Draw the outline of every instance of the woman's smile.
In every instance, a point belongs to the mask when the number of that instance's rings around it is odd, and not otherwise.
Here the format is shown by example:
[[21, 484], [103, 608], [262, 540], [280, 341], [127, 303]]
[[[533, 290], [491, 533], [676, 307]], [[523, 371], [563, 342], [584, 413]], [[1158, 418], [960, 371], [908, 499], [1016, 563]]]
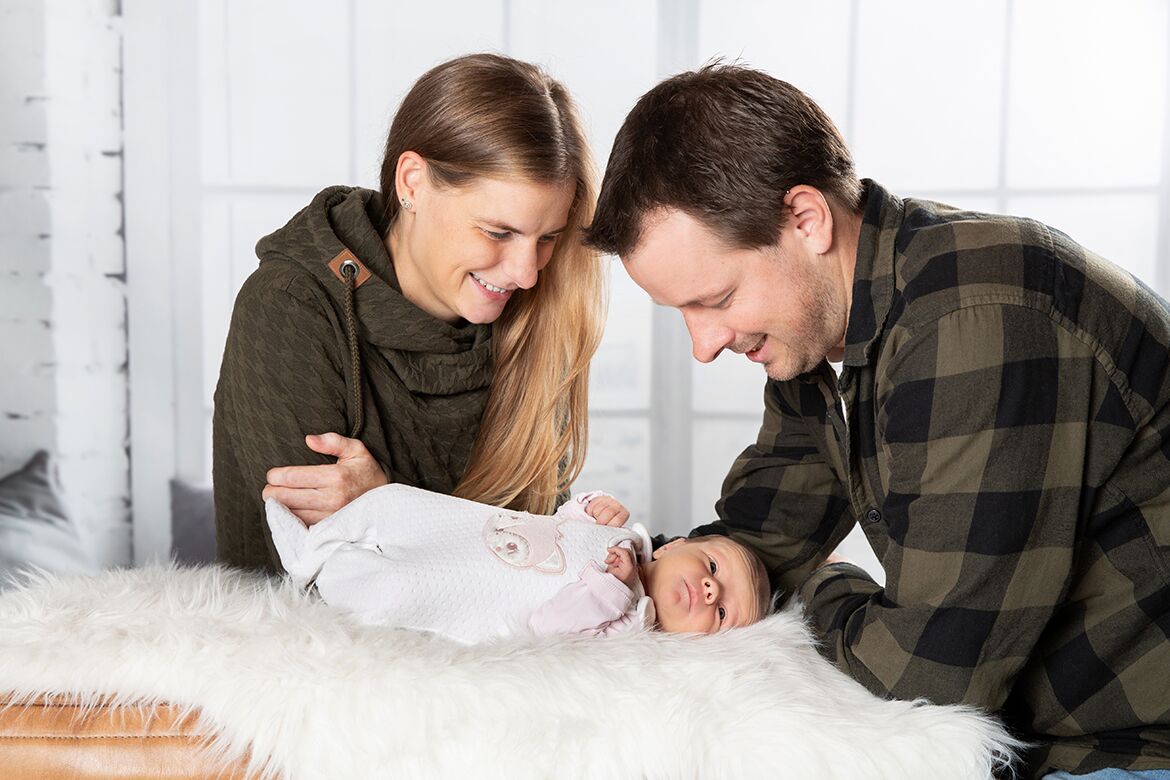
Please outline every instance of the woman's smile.
[[506, 298], [512, 290], [491, 284], [474, 272], [469, 272], [469, 275], [487, 292], [497, 297]]

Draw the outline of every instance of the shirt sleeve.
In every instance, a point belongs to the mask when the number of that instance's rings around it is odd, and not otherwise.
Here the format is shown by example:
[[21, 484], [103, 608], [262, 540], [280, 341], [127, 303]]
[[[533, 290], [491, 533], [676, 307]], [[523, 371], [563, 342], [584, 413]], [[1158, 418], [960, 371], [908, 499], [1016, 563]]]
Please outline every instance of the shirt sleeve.
[[719, 521], [693, 530], [691, 535], [718, 534], [730, 536], [756, 551], [769, 571], [773, 587], [791, 592], [805, 579], [814, 566], [846, 536], [854, 523], [842, 482], [814, 442], [800, 410], [803, 394], [805, 403], [824, 409], [824, 400], [807, 396], [812, 393], [820, 394], [815, 385], [795, 381], [784, 384], [769, 380], [764, 391], [765, 412], [757, 440], [737, 457], [722, 485], [722, 496], [715, 506]]
[[338, 341], [339, 330], [331, 320], [332, 313], [308, 286], [263, 266], [244, 283], [235, 303], [216, 392], [213, 425], [213, 478], [216, 512], [217, 557], [228, 564], [279, 571], [279, 560], [267, 526], [261, 494], [270, 467], [332, 463], [333, 458], [310, 451], [303, 438], [308, 434], [334, 432], [348, 435], [346, 369], [342, 362], [349, 349]]
[[1045, 314], [1022, 306], [989, 304], [957, 310], [915, 332], [891, 361], [888, 375], [877, 380], [877, 460], [887, 492], [878, 518], [889, 544], [882, 556], [887, 582], [883, 589], [856, 566], [837, 564], [820, 568], [802, 586], [799, 593], [831, 659], [877, 694], [909, 699], [923, 696], [939, 703], [963, 701], [997, 711], [1068, 589], [1086, 460], [1090, 399], [1106, 382], [1092, 350]]
[[605, 567], [595, 561], [590, 561], [582, 570], [578, 580], [565, 586], [555, 595], [535, 610], [529, 621], [529, 627], [538, 634], [567, 634], [584, 633], [596, 635], [606, 635], [620, 631], [624, 626], [619, 625], [637, 605], [632, 590], [613, 575], [606, 572]]

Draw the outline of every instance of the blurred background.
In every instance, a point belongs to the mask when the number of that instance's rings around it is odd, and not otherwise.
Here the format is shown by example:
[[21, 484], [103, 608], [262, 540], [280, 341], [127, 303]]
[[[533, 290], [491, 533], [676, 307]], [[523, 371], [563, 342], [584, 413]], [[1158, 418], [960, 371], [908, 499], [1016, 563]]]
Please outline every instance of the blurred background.
[[[376, 186], [382, 143], [397, 102], [422, 71], [453, 55], [488, 49], [539, 63], [571, 89], [586, 119], [600, 170], [626, 110], [659, 79], [719, 56], [762, 68], [811, 94], [837, 122], [855, 152], [858, 171], [902, 195], [929, 197], [973, 209], [1035, 216], [1131, 271], [1165, 296], [1168, 290], [1167, 57], [1170, 23], [1165, 0], [982, 0], [976, 3], [929, 0], [659, 0], [395, 2], [384, 0], [0, 0], [0, 339], [5, 380], [0, 386], [0, 475], [17, 470], [40, 448], [56, 455], [65, 509], [101, 565], [141, 562], [170, 554], [175, 491], [198, 494], [209, 482], [211, 401], [235, 290], [256, 265], [253, 246], [331, 183]], [[760, 368], [733, 354], [705, 366], [694, 362], [679, 314], [653, 306], [613, 260], [609, 329], [593, 367], [591, 449], [581, 488], [602, 487], [618, 495], [651, 530], [679, 534], [712, 518], [721, 482], [734, 456], [757, 435], [764, 378]], [[854, 536], [845, 550], [878, 574], [863, 538]]]

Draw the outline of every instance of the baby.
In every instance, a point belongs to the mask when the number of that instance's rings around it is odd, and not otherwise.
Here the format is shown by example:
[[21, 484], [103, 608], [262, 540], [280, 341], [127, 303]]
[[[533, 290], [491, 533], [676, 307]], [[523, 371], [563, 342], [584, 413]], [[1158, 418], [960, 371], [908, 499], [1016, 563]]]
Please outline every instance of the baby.
[[393, 483], [368, 492], [333, 515], [308, 528], [278, 501], [267, 500], [267, 519], [284, 568], [298, 585], [314, 583], [323, 600], [368, 622], [432, 631], [469, 643], [524, 631], [608, 635], [636, 628], [656, 628], [664, 631], [710, 633], [757, 622], [769, 609], [768, 577], [758, 558], [745, 547], [725, 537], [675, 539], [652, 553], [649, 535], [639, 523], [616, 528], [596, 521], [621, 521], [620, 505], [600, 492], [577, 495], [550, 516], [513, 511]]

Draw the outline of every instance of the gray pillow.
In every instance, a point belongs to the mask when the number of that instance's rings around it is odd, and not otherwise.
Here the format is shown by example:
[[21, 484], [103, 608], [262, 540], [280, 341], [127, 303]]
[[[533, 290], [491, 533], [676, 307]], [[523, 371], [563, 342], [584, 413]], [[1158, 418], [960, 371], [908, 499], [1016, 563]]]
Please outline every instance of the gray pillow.
[[51, 459], [47, 452], [40, 451], [19, 471], [0, 479], [0, 590], [10, 586], [16, 572], [33, 567], [60, 574], [95, 574], [102, 568], [84, 546], [74, 524], [68, 517], [61, 500]]
[[179, 562], [191, 564], [214, 562], [216, 553], [213, 496], [211, 486], [190, 483], [174, 478], [171, 482], [172, 533], [172, 557]]

